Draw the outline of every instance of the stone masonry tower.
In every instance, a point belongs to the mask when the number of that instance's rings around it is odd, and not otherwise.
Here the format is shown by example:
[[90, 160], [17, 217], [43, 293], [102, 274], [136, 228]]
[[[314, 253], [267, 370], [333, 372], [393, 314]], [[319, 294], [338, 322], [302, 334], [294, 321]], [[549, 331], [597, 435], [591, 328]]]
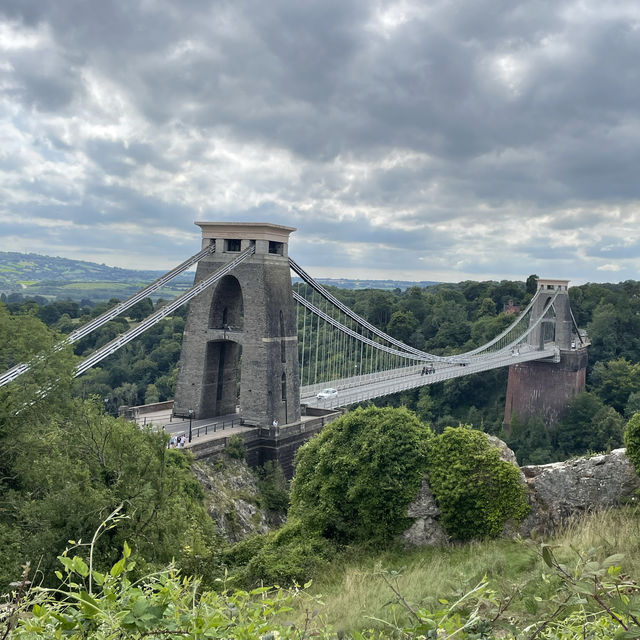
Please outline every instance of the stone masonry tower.
[[509, 367], [505, 407], [504, 428], [508, 433], [513, 415], [517, 415], [522, 420], [535, 416], [541, 417], [547, 426], [553, 426], [561, 419], [570, 400], [585, 388], [587, 360], [587, 351], [575, 329], [570, 307], [567, 280], [538, 279], [538, 288], [539, 296], [532, 310], [532, 322], [540, 317], [546, 310], [556, 292], [558, 293], [554, 302], [555, 320], [543, 320], [530, 335], [528, 341], [530, 345], [542, 347], [545, 341], [553, 340], [559, 350], [559, 357], [552, 361], [534, 361], [516, 364]]
[[255, 253], [215, 284], [205, 290], [190, 302], [184, 333], [174, 405], [174, 415], [188, 416], [191, 410], [195, 418], [205, 418], [235, 413], [238, 402], [245, 424], [267, 426], [276, 418], [281, 425], [298, 421], [300, 416], [297, 330], [288, 259], [288, 237], [294, 228], [264, 223], [195, 222], [201, 227], [203, 248], [214, 241], [216, 250], [198, 263], [195, 282], [202, 280], [250, 246], [255, 246]]

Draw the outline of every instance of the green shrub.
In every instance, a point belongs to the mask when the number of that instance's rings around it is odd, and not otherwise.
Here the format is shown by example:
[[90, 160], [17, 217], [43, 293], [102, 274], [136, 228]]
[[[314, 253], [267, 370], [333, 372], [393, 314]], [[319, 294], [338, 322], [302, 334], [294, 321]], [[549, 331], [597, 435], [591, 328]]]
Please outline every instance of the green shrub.
[[246, 447], [243, 438], [239, 434], [235, 434], [229, 438], [224, 451], [225, 455], [233, 459], [244, 460], [246, 456]]
[[335, 554], [335, 548], [329, 541], [309, 533], [299, 520], [291, 520], [278, 530], [267, 534], [253, 536], [238, 543], [225, 552], [224, 559], [231, 570], [231, 574], [237, 584], [254, 585], [262, 583], [285, 585], [302, 584], [309, 580], [318, 568], [325, 564]]
[[267, 461], [264, 465], [256, 470], [258, 478], [258, 486], [263, 506], [272, 511], [280, 513], [286, 513], [289, 500], [289, 490], [288, 483], [281, 466], [275, 461]]
[[257, 534], [248, 537], [238, 542], [225, 551], [223, 555], [223, 559], [225, 563], [232, 567], [242, 566], [248, 563], [252, 557], [259, 553], [268, 541], [267, 535], [261, 534]]
[[416, 497], [425, 469], [427, 440], [432, 436], [431, 431], [406, 409], [368, 407], [351, 412], [324, 427], [321, 433], [300, 449], [296, 457], [296, 472], [292, 482], [290, 514], [299, 519], [311, 532], [342, 544], [353, 542], [363, 542], [380, 545], [410, 526], [411, 520], [406, 517], [406, 506]]
[[498, 450], [489, 444], [484, 433], [467, 426], [454, 428], [447, 427], [444, 432], [430, 440], [428, 447], [428, 463], [430, 487], [441, 511], [441, 521], [447, 533], [455, 539], [462, 540], [490, 537], [500, 534], [509, 518], [520, 522], [527, 514], [529, 509], [525, 497], [525, 488], [521, 482], [518, 467], [500, 459]]
[[627, 423], [624, 434], [624, 442], [626, 449], [626, 455], [632, 463], [637, 473], [640, 475], [640, 413], [635, 413]]
[[62, 565], [57, 574], [61, 582], [57, 589], [27, 589], [24, 583], [20, 586], [9, 610], [11, 615], [0, 615], [0, 637], [15, 640], [53, 640], [57, 638], [126, 638], [132, 640], [148, 638], [223, 639], [271, 639], [292, 640], [304, 637], [331, 638], [336, 637], [318, 621], [307, 620], [301, 629], [283, 620], [277, 615], [290, 610], [295, 600], [304, 598], [307, 605], [316, 603], [302, 588], [287, 592], [266, 587], [247, 591], [223, 589], [220, 593], [203, 588], [197, 578], [181, 576], [171, 567], [146, 574], [139, 580], [133, 581], [130, 571], [134, 564], [129, 547], [125, 543], [123, 557], [104, 573], [92, 569], [86, 556], [62, 554], [60, 560]]

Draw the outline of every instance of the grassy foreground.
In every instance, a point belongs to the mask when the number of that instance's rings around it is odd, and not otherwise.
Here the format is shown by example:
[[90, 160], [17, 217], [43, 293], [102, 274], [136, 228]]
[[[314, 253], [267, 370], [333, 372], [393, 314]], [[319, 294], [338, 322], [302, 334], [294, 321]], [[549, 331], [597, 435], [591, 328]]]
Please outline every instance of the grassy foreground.
[[[561, 582], [543, 561], [540, 552], [540, 541], [526, 541], [499, 539], [441, 548], [429, 548], [405, 551], [399, 549], [378, 554], [355, 549], [343, 555], [329, 566], [313, 583], [310, 592], [318, 596], [323, 605], [318, 608], [319, 614], [332, 628], [350, 633], [358, 629], [373, 628], [384, 629], [388, 626], [381, 621], [397, 621], [400, 625], [409, 622], [410, 615], [390, 586], [394, 587], [410, 606], [435, 610], [443, 607], [442, 601], [452, 602], [475, 587], [486, 575], [489, 587], [501, 602], [512, 598], [505, 615], [517, 628], [522, 629], [549, 615], [556, 606], [553, 600]], [[624, 554], [621, 571], [636, 581], [640, 581], [640, 507], [626, 507], [588, 515], [569, 524], [564, 531], [543, 542], [553, 545], [556, 557], [572, 571], [581, 556], [601, 561], [614, 554]], [[295, 611], [288, 615], [299, 625], [309, 613], [300, 601]]]
[[[378, 640], [452, 640], [630, 640], [640, 638], [640, 587], [636, 578], [640, 571], [640, 509], [629, 508], [592, 515], [566, 529], [552, 541], [554, 545], [504, 540], [409, 552], [364, 553], [354, 548], [329, 566], [315, 586], [315, 593], [305, 589], [256, 588], [251, 591], [202, 589], [198, 580], [181, 575], [170, 566], [132, 581], [135, 563], [125, 542], [121, 559], [103, 574], [92, 568], [94, 544], [89, 545], [88, 563], [75, 552], [88, 545], [75, 545], [60, 556], [59, 587], [28, 587], [26, 570], [10, 597], [0, 604], [0, 639], [5, 640], [90, 640], [183, 638], [187, 640]], [[108, 529], [115, 521], [115, 512], [100, 527]]]

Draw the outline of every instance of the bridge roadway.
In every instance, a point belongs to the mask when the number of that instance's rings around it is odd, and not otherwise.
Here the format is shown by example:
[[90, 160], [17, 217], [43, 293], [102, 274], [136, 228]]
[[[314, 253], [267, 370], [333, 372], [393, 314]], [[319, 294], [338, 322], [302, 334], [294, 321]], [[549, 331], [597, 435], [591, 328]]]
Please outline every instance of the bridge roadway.
[[[358, 376], [307, 386], [301, 388], [301, 403], [306, 406], [330, 409], [344, 406], [454, 378], [523, 362], [559, 357], [559, 351], [553, 342], [545, 343], [545, 350], [537, 350], [526, 344], [521, 345], [514, 350], [508, 349], [491, 354], [470, 357], [465, 363], [426, 363], [377, 373]], [[334, 388], [338, 390], [338, 396], [333, 398], [317, 399], [316, 394], [324, 388]], [[424, 366], [434, 366], [433, 373], [422, 374]]]

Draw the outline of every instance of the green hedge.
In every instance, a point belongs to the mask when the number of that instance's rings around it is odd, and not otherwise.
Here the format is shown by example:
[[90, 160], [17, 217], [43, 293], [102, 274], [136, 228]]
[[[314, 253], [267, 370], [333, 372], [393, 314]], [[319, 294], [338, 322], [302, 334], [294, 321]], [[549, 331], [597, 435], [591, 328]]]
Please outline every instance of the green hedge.
[[321, 433], [300, 449], [296, 457], [296, 472], [292, 483], [290, 515], [300, 519], [311, 532], [339, 543], [363, 542], [375, 545], [382, 544], [411, 525], [411, 520], [406, 517], [406, 506], [416, 497], [425, 469], [427, 441], [433, 436], [430, 429], [419, 421], [415, 415], [406, 409], [368, 407], [350, 412], [324, 427]]

